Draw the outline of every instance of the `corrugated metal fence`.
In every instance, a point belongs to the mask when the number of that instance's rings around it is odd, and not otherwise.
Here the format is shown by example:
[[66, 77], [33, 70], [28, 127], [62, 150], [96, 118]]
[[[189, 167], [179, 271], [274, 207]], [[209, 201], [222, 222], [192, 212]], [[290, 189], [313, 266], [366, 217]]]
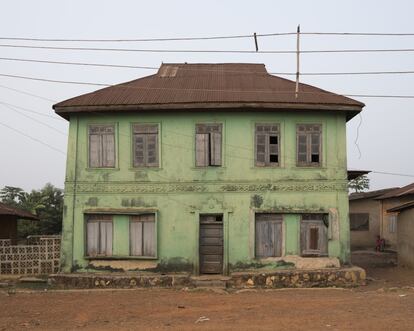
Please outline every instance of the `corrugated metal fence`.
[[28, 236], [26, 245], [12, 245], [12, 241], [8, 239], [4, 239], [0, 240], [0, 275], [34, 275], [55, 273], [59, 271], [60, 246], [61, 240], [61, 236]]

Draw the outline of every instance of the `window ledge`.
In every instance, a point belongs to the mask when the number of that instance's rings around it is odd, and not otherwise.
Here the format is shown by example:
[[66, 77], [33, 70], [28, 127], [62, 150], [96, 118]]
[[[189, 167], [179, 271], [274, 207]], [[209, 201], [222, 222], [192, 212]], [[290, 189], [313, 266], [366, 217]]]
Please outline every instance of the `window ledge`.
[[84, 256], [84, 259], [87, 260], [158, 260], [158, 257], [142, 256]]
[[89, 172], [98, 171], [119, 171], [120, 169], [119, 167], [113, 168], [109, 168], [103, 167], [91, 168], [87, 167], [89, 168], [85, 168], [85, 171], [91, 171]]

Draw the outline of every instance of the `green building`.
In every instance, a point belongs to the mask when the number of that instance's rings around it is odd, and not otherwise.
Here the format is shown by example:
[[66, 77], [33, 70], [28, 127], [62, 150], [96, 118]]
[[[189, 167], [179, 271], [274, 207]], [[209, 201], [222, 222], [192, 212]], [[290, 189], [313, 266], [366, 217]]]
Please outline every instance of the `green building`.
[[268, 74], [263, 64], [163, 64], [156, 74], [82, 95], [54, 105], [55, 112], [70, 121], [66, 177], [62, 248], [62, 268], [64, 272], [101, 270], [125, 270], [163, 272], [187, 271], [196, 274], [227, 274], [233, 271], [257, 268], [273, 268], [285, 265], [298, 268], [319, 268], [339, 266], [349, 262], [350, 250], [346, 147], [346, 122], [362, 110], [363, 103], [301, 83], [295, 93], [295, 82]]

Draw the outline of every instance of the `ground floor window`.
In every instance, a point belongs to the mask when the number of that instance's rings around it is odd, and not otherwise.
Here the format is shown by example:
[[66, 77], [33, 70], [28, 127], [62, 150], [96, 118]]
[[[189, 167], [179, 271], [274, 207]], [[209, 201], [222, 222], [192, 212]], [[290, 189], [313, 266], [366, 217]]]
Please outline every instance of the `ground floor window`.
[[135, 256], [156, 257], [156, 231], [155, 214], [144, 214], [140, 215], [131, 216], [130, 221], [130, 255]]
[[301, 214], [300, 236], [301, 254], [303, 256], [326, 256], [328, 253], [328, 240], [327, 236], [328, 222], [328, 215], [324, 214]]
[[278, 257], [282, 255], [282, 224], [283, 218], [281, 214], [263, 213], [257, 213], [255, 216], [255, 256], [258, 258], [274, 257]]
[[86, 234], [87, 240], [87, 248], [86, 246], [88, 256], [112, 256], [113, 236], [113, 231], [112, 216], [108, 215], [88, 215], [87, 218]]
[[390, 214], [388, 217], [388, 227], [389, 233], [395, 233], [397, 228], [397, 215], [395, 214]]
[[350, 230], [353, 231], [369, 231], [369, 213], [350, 213]]

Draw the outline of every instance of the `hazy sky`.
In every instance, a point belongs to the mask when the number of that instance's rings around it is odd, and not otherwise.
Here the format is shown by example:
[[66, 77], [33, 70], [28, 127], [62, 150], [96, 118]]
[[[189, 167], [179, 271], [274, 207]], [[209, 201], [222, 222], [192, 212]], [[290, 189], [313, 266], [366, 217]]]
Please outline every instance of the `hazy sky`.
[[[413, 19], [414, 3], [410, 1], [299, 1], [143, 1], [39, 1], [1, 1], [0, 37], [67, 38], [113, 39], [251, 34], [252, 33], [293, 32], [299, 23], [303, 32], [414, 32]], [[414, 99], [398, 99], [358, 98], [365, 103], [359, 134], [360, 158], [355, 143], [360, 118], [356, 117], [348, 123], [348, 167], [414, 175], [413, 137]], [[30, 81], [0, 76], [0, 122], [46, 143], [62, 151], [66, 151], [68, 124], [57, 117], [53, 118], [5, 107], [5, 103], [53, 116], [52, 103], [98, 89], [98, 87]], [[295, 55], [289, 54], [138, 53], [46, 50], [0, 47], [0, 57], [36, 59], [58, 61], [107, 63], [142, 66], [159, 66], [161, 62], [248, 62], [265, 63], [269, 72], [295, 72]], [[48, 182], [63, 188], [65, 169], [65, 156], [0, 124], [0, 188], [5, 185], [18, 186], [27, 190], [41, 187]], [[0, 60], [0, 74], [20, 75], [71, 81], [83, 81], [115, 84], [154, 73], [150, 70], [136, 69], [86, 67], [51, 64], [29, 63]], [[414, 70], [414, 52], [409, 53], [326, 54], [304, 54], [301, 58], [301, 72], [314, 72]], [[301, 81], [338, 93], [351, 94], [413, 94], [414, 74], [403, 75], [353, 76], [304, 76]], [[372, 37], [302, 36], [301, 49], [388, 48], [414, 48], [414, 37]], [[143, 48], [198, 49], [254, 49], [253, 39], [216, 41], [139, 43], [47, 43], [0, 40], [0, 44], [8, 44]], [[259, 38], [259, 45], [262, 50], [295, 49], [295, 36]], [[414, 177], [406, 177], [370, 174], [372, 189], [404, 185], [414, 181]], [[19, 93], [4, 87], [20, 90], [46, 98], [50, 101]], [[46, 126], [24, 116], [29, 116], [50, 126]]]

